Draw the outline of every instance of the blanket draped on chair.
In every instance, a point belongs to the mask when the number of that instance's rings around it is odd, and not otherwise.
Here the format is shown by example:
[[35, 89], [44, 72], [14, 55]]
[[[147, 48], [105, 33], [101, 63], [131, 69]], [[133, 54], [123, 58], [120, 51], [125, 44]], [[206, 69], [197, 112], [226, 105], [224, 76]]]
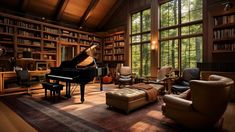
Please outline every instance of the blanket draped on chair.
[[131, 88], [142, 90], [146, 92], [147, 96], [147, 100], [150, 101], [156, 101], [158, 94], [158, 93], [157, 89], [153, 88], [154, 87], [148, 84], [142, 83], [137, 83], [139, 84], [135, 84], [130, 87]]

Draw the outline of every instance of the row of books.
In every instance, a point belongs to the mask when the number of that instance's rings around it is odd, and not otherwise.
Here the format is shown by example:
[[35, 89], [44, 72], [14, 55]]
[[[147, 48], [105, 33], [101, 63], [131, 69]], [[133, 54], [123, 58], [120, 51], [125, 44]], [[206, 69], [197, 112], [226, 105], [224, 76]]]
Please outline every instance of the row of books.
[[14, 25], [14, 20], [7, 18], [5, 18], [1, 17], [0, 19], [0, 23], [11, 25]]
[[20, 35], [32, 37], [40, 37], [40, 33], [31, 32], [23, 30], [18, 30], [18, 34]]
[[117, 55], [113, 57], [113, 60], [116, 61], [123, 61], [124, 59], [124, 55]]
[[0, 27], [0, 32], [4, 33], [8, 33], [13, 34], [14, 32], [14, 28], [12, 27]]
[[60, 33], [59, 32], [59, 30], [57, 29], [46, 27], [44, 27], [44, 31], [56, 34]]
[[49, 47], [55, 47], [56, 44], [53, 42], [44, 42], [44, 46]]
[[213, 47], [214, 51], [220, 51], [218, 50], [229, 51], [235, 51], [235, 43], [226, 43], [222, 44], [220, 43], [218, 44], [214, 44]]
[[67, 30], [62, 30], [62, 34], [65, 35], [71, 36], [74, 37], [78, 37], [78, 33], [69, 31]]
[[115, 42], [114, 45], [114, 47], [124, 47], [125, 43], [123, 42]]
[[213, 34], [214, 39], [219, 39], [229, 37], [235, 37], [235, 28], [230, 28], [232, 29], [228, 29], [216, 30], [214, 31]]
[[117, 49], [114, 49], [114, 53], [117, 54], [124, 54], [124, 49], [123, 48], [119, 49], [121, 48]]
[[16, 25], [22, 27], [29, 28], [33, 29], [40, 30], [40, 27], [42, 26], [30, 23], [22, 22], [23, 21], [18, 21]]
[[44, 38], [49, 39], [55, 40], [59, 40], [59, 37], [51, 35], [45, 34], [44, 33]]
[[104, 60], [107, 61], [111, 61], [112, 60], [112, 56], [104, 56]]
[[105, 42], [119, 40], [123, 40], [124, 39], [124, 35], [122, 34], [118, 35], [112, 36], [111, 37], [107, 37], [105, 38]]
[[112, 54], [113, 52], [113, 50], [105, 50], [104, 53], [107, 54]]
[[24, 39], [17, 39], [17, 43], [21, 44], [32, 45], [40, 46], [41, 42], [39, 41], [32, 40]]
[[60, 40], [63, 41], [72, 43], [76, 43], [78, 41], [75, 39], [71, 38], [61, 37]]
[[214, 25], [216, 26], [226, 24], [235, 23], [235, 14], [230, 15], [222, 16], [214, 18]]

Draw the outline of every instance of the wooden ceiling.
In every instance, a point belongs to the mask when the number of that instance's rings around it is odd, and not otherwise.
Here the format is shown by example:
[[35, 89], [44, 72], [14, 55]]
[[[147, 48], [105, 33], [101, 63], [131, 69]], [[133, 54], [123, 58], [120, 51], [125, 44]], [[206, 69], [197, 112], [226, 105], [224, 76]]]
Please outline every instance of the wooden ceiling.
[[43, 17], [49, 20], [66, 23], [72, 24], [78, 26], [76, 27], [81, 27], [90, 29], [94, 29], [98, 27], [100, 26], [98, 25], [104, 25], [103, 20], [107, 19], [106, 16], [111, 16], [114, 11], [110, 11], [113, 9], [117, 9], [116, 5], [117, 6], [120, 6], [120, 2], [124, 1], [122, 0], [0, 0], [0, 8], [6, 10], [6, 9], [19, 13], [27, 15], [35, 16], [39, 18]]

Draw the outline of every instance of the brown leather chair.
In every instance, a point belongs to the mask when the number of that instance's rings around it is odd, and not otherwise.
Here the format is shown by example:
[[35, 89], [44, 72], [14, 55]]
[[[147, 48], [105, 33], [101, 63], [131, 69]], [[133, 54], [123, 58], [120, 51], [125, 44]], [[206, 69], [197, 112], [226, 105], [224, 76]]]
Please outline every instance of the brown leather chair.
[[172, 119], [178, 123], [186, 127], [191, 129], [202, 128], [210, 128], [214, 126], [220, 119], [224, 113], [226, 109], [229, 100], [230, 86], [234, 83], [232, 79], [221, 76], [215, 75], [210, 75], [209, 77], [209, 81], [198, 80], [194, 80], [190, 81], [191, 100], [187, 100], [182, 98], [180, 98], [174, 95], [165, 95], [163, 98], [164, 103], [162, 107], [163, 113], [166, 117], [168, 117]]

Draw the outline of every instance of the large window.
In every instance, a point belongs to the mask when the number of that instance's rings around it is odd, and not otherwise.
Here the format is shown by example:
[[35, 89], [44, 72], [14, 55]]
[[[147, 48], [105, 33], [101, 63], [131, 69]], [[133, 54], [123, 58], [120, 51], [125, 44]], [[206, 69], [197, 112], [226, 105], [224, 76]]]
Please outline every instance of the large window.
[[151, 29], [151, 14], [150, 9], [148, 9], [132, 14], [131, 17], [131, 56], [132, 68], [132, 72], [137, 74], [139, 76], [149, 76], [150, 74], [151, 55], [150, 54], [150, 41], [151, 37], [150, 33]]
[[177, 69], [181, 69], [192, 67], [196, 67], [197, 62], [202, 62], [202, 46], [203, 42], [202, 35], [202, 4], [203, 0], [172, 0], [160, 5], [160, 31], [159, 29], [160, 35], [160, 62], [161, 66], [167, 65], [172, 66]]

